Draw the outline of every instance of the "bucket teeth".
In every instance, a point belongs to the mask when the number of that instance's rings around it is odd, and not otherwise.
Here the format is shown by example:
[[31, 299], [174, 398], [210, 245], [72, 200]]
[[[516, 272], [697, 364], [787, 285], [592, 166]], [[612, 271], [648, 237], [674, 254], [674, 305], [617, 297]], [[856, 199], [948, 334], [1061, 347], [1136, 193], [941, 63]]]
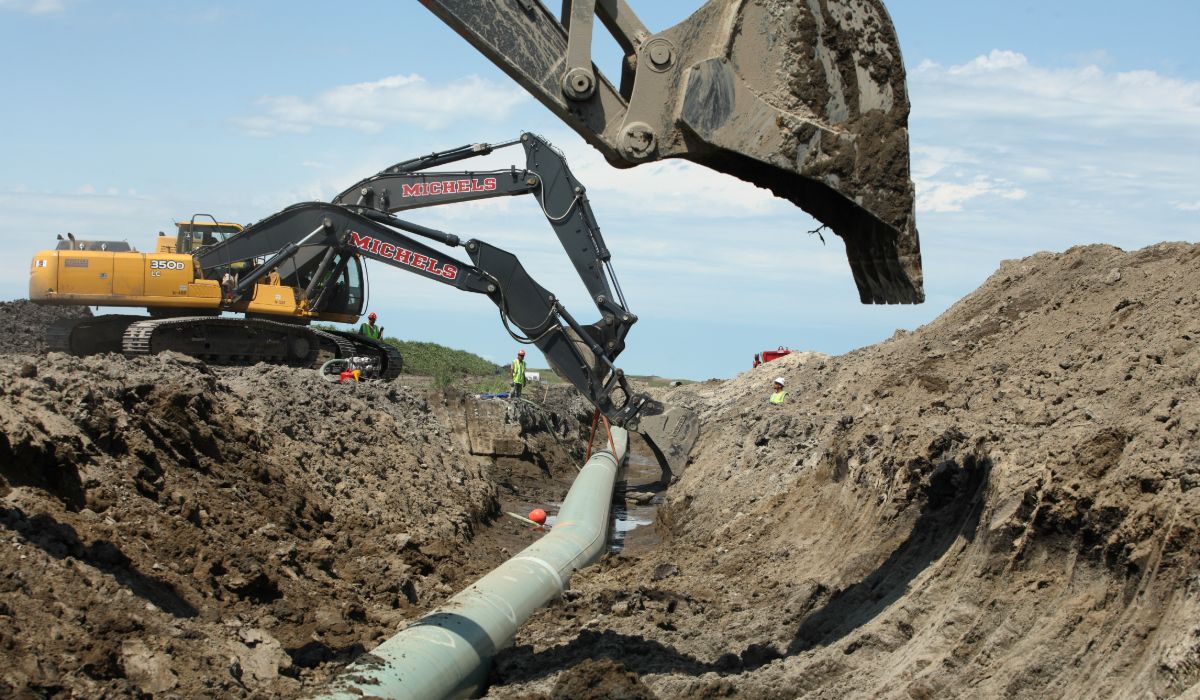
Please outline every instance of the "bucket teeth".
[[664, 481], [669, 481], [681, 475], [687, 463], [688, 456], [698, 436], [700, 422], [692, 411], [679, 407], [671, 407], [656, 415], [641, 415], [638, 420], [638, 431], [646, 441], [655, 455], [663, 471]]

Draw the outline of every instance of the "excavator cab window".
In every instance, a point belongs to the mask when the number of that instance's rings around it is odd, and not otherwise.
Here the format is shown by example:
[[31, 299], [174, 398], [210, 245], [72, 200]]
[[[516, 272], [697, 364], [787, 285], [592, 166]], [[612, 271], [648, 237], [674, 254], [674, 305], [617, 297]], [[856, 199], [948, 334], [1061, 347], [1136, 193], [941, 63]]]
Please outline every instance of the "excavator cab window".
[[331, 282], [332, 286], [328, 293], [328, 301], [323, 304], [322, 312], [336, 313], [352, 315], [361, 315], [365, 304], [365, 286], [361, 259], [354, 254], [346, 263], [340, 273]]
[[240, 231], [241, 227], [234, 224], [203, 223], [192, 221], [190, 222], [181, 222], [177, 224], [179, 231], [177, 242], [176, 252], [188, 254], [196, 252], [203, 247], [223, 242], [230, 236]]

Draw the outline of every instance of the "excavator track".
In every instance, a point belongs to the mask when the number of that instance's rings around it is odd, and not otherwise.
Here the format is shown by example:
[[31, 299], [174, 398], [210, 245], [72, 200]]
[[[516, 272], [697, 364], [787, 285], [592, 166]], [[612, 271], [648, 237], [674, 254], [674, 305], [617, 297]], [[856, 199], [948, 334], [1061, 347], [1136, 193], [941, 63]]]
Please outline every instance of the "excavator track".
[[316, 329], [306, 326], [254, 318], [181, 317], [160, 319], [150, 319], [140, 316], [122, 316], [124, 333], [118, 350], [131, 357], [149, 355], [169, 350], [180, 352], [217, 364], [251, 364], [262, 362], [300, 367], [313, 367], [322, 352], [337, 358], [360, 356], [381, 357], [382, 379], [391, 381], [403, 370], [403, 361], [399, 352], [389, 344], [364, 337], [352, 332]]
[[138, 321], [145, 320], [146, 316], [109, 314], [100, 316], [63, 319], [58, 320], [46, 328], [45, 339], [49, 352], [62, 352], [78, 356], [91, 355], [110, 352], [118, 353], [122, 351], [123, 335], [129, 325]]
[[403, 370], [403, 358], [397, 349], [391, 344], [366, 337], [357, 333], [331, 330], [324, 332], [337, 337], [342, 341], [350, 343], [354, 349], [351, 355], [339, 355], [345, 357], [355, 355], [369, 355], [382, 356], [381, 378], [386, 381], [390, 381], [400, 375]]
[[170, 350], [180, 352], [217, 364], [251, 364], [263, 362], [301, 367], [311, 366], [317, 358], [324, 336], [306, 326], [258, 319], [218, 318], [203, 316], [140, 320], [128, 326], [122, 340], [122, 351], [127, 356], [143, 356]]
[[331, 331], [312, 329], [312, 332], [320, 339], [322, 350], [328, 353], [330, 358], [346, 358], [354, 356], [356, 352], [356, 346], [350, 341]]

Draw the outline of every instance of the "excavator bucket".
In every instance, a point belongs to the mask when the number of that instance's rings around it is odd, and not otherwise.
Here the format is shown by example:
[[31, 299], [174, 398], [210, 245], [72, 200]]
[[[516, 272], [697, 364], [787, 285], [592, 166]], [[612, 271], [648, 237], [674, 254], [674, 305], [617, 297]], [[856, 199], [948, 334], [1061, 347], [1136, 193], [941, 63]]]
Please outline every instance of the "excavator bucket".
[[680, 477], [687, 463], [689, 454], [699, 434], [699, 420], [695, 413], [687, 409], [678, 406], [669, 408], [663, 407], [660, 413], [640, 417], [637, 430], [654, 454], [663, 472], [663, 481], [668, 482]]
[[[429, 8], [621, 168], [671, 157], [688, 159], [763, 187], [801, 207], [842, 238], [862, 303], [920, 303], [924, 298], [907, 129], [909, 106], [904, 67], [894, 26], [881, 0], [710, 0], [680, 24], [655, 34], [644, 26], [625, 0], [563, 0], [562, 15], [555, 15], [538, 0], [421, 0]], [[617, 88], [594, 67], [591, 58], [592, 29], [598, 17], [626, 54]]]

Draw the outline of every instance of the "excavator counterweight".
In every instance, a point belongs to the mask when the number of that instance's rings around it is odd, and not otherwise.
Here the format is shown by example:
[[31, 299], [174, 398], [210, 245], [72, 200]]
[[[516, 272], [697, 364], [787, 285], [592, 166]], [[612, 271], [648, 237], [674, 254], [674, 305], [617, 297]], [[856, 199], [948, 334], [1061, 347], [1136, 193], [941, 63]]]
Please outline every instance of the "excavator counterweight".
[[[862, 303], [920, 303], [924, 297], [913, 183], [910, 176], [907, 122], [909, 111], [904, 65], [893, 24], [881, 0], [710, 0], [677, 26], [652, 34], [624, 0], [564, 0], [560, 17], [536, 0], [421, 0], [427, 7], [597, 148], [617, 168], [668, 158], [684, 158], [761, 186], [801, 207], [842, 238]], [[619, 85], [615, 87], [592, 63], [591, 49], [594, 20], [599, 19], [625, 53]]]

